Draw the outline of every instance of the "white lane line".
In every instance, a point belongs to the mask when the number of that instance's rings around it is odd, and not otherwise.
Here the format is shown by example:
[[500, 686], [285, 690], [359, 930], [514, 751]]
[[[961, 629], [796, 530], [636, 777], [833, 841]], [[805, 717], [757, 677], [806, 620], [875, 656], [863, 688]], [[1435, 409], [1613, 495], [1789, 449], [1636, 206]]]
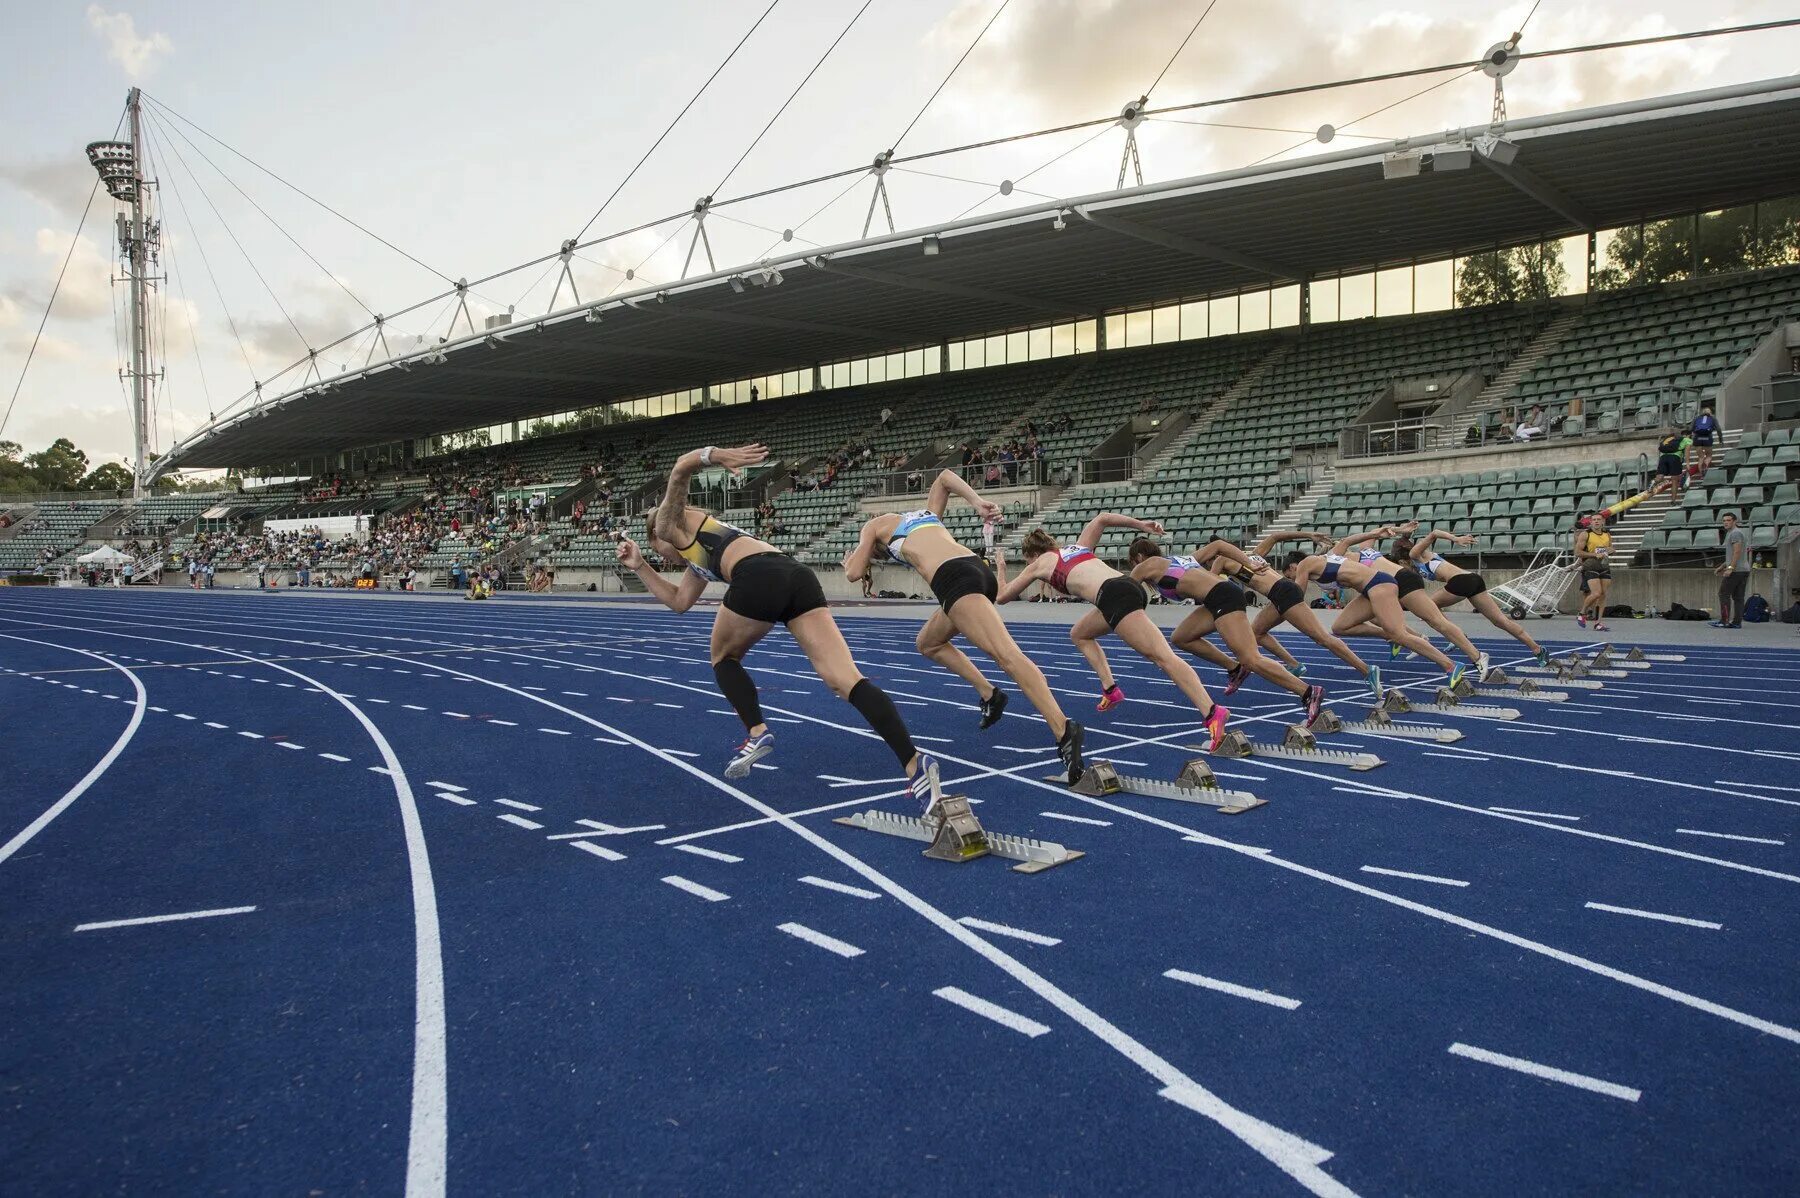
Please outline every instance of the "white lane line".
[[518, 726], [516, 722], [499, 719], [491, 719], [486, 722], [491, 724], [509, 727], [514, 727]]
[[540, 823], [526, 819], [524, 817], [509, 813], [502, 813], [495, 818], [531, 830], [540, 830], [545, 826]]
[[966, 916], [958, 918], [957, 922], [967, 927], [1045, 947], [1055, 946], [1061, 943], [1060, 939], [1003, 924], [995, 923], [973, 917]]
[[195, 716], [185, 713], [174, 713], [175, 718], [191, 721], [196, 720]]
[[405, 709], [410, 710], [423, 712], [429, 709], [421, 705], [407, 704], [401, 704]]
[[1574, 822], [1579, 822], [1582, 817], [1523, 809], [1517, 809], [1505, 807], [1488, 807], [1487, 810], [1501, 813]]
[[1719, 931], [1723, 925], [1715, 922], [1624, 907], [1590, 901], [1584, 904], [1585, 908], [1647, 919]]
[[1428, 751], [1424, 751], [1420, 755], [1461, 761], [1480, 762], [1491, 761], [1489, 757], [1466, 753], [1460, 754], [1451, 754]]
[[1012, 1030], [1033, 1038], [1048, 1033], [1051, 1028], [1034, 1020], [970, 994], [958, 988], [946, 986], [933, 991], [934, 995], [993, 1021]]
[[1177, 969], [1171, 969], [1164, 972], [1163, 977], [1287, 1010], [1293, 1010], [1302, 1005], [1301, 1001], [1264, 990], [1244, 986]]
[[1678, 828], [1676, 833], [1705, 837], [1752, 843], [1780, 846], [1785, 846], [1785, 841], [1778, 839], [1715, 832], [1702, 830]]
[[263, 735], [253, 732], [240, 730], [237, 735], [252, 739], [264, 739]]
[[167, 709], [156, 705], [150, 705], [149, 710], [155, 711], [161, 713], [167, 713]]
[[460, 805], [477, 805], [477, 800], [464, 797], [451, 792], [443, 791], [438, 792], [434, 792], [441, 799]]
[[440, 713], [449, 717], [461, 719], [466, 719], [470, 718], [467, 714], [454, 711], [444, 711]]
[[1531, 729], [1519, 728], [1503, 724], [1498, 726], [1498, 730], [1519, 734], [1524, 734], [1544, 736], [1553, 736], [1558, 735], [1554, 732]]
[[384, 766], [369, 766], [369, 771], [384, 775], [393, 776], [393, 771]]
[[369, 697], [364, 699], [364, 701], [370, 703], [386, 705], [390, 703], [390, 700]]
[[350, 758], [332, 753], [322, 752], [317, 755], [322, 758], [341, 763], [349, 762]]
[[569, 731], [549, 728], [541, 727], [536, 729], [542, 733], [565, 736], [571, 735]]
[[497, 804], [524, 811], [533, 812], [537, 812], [543, 810], [539, 807], [513, 800], [503, 798], [492, 800]]
[[564, 696], [583, 697], [590, 697], [585, 693], [565, 690], [561, 692]]
[[1629, 1102], [1638, 1102], [1642, 1091], [1615, 1083], [1456, 1042], [1447, 1051], [1455, 1055], [1523, 1073], [1546, 1080], [1554, 1081]]
[[1733, 787], [1743, 787], [1760, 790], [1771, 790], [1792, 793], [1800, 793], [1800, 787], [1790, 787], [1751, 782], [1736, 782], [1725, 780], [1715, 780], [1715, 784]]
[[1361, 872], [1404, 878], [1455, 887], [1466, 887], [1470, 884], [1466, 881], [1431, 875], [1364, 865]]
[[679, 850], [698, 856], [727, 863], [741, 863], [743, 858], [727, 853], [691, 844], [679, 844], [673, 847]]
[[204, 910], [180, 913], [85, 923], [75, 927], [74, 931], [79, 932], [231, 915], [254, 912], [256, 905]]
[[616, 862], [626, 859], [626, 855], [610, 848], [584, 840], [579, 840], [571, 842], [574, 847], [608, 861]]
[[424, 785], [441, 790], [446, 790], [461, 793], [466, 792], [467, 788], [462, 786], [436, 780], [429, 780]]
[[810, 875], [799, 877], [801, 882], [818, 887], [864, 899], [874, 900], [882, 897], [878, 892]]
[[206, 721], [204, 726], [220, 730], [227, 730], [228, 726], [221, 723], [210, 721]]
[[[676, 875], [669, 875], [660, 879], [664, 883], [711, 902], [726, 901], [731, 896]], [[589, 842], [575, 842], [582, 845]]]
[[682, 710], [684, 705], [664, 702], [655, 702], [653, 705], [657, 707], [671, 709]]
[[790, 922], [778, 925], [778, 929], [789, 935], [848, 959], [863, 955], [865, 950], [846, 942], [816, 931], [801, 924]]
[[660, 751], [671, 755], [691, 759], [697, 758], [699, 754], [695, 752], [675, 749], [666, 749]]
[[1040, 817], [1092, 826], [1109, 827], [1113, 824], [1108, 821], [1053, 812], [1041, 812]]
[[304, 745], [288, 741], [275, 741], [276, 746], [291, 750], [304, 750]]
[[600, 743], [618, 746], [626, 746], [629, 742], [613, 738], [601, 736], [596, 736], [592, 738], [595, 742]]

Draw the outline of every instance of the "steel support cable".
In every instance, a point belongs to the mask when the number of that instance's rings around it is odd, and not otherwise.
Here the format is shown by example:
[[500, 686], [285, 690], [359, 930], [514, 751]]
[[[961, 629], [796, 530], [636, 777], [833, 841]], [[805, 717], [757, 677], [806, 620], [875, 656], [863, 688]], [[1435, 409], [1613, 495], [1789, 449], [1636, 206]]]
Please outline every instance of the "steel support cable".
[[[1063, 159], [1091, 144], [1107, 133], [1116, 121], [1109, 119], [1104, 126], [1096, 130], [1081, 141], [1069, 147], [1014, 181], [1015, 190], [1019, 183], [1047, 169]], [[1002, 193], [996, 187], [991, 193], [967, 207], [953, 219], [959, 220]]]
[[199, 179], [180, 152], [180, 148], [170, 143], [168, 148], [218, 220], [247, 264], [310, 356], [313, 348], [254, 261]]
[[172, 131], [243, 198], [332, 282], [337, 286], [371, 317], [375, 314], [373, 309], [358, 296], [331, 271], [277, 220], [272, 216], [232, 178], [228, 175], [197, 145], [177, 128], [162, 125], [161, 121], [155, 121], [161, 133], [165, 128]]
[[454, 283], [453, 279], [299, 187], [222, 140], [151, 95], [144, 92], [142, 96], [162, 112], [186, 125], [297, 194], [411, 262], [448, 283]]
[[872, 4], [874, 0], [864, 0], [861, 6], [799, 82], [770, 119], [762, 128], [709, 194], [715, 194], [720, 191], [757, 145], [778, 120], [852, 29]]
[[60, 268], [39, 324], [31, 342], [4, 415], [0, 417], [0, 433], [4, 433], [28, 372], [44, 330], [89, 214], [95, 197], [99, 191], [100, 179], [96, 177], [73, 238]]
[[772, 0], [768, 6], [691, 97], [601, 205], [582, 227], [575, 240], [579, 241], [679, 123], [777, 6], [781, 0]]
[[950, 82], [989, 30], [1009, 5], [1010, 0], [1003, 1], [977, 34], [938, 86], [930, 95], [899, 136], [890, 143], [890, 152], [901, 144]]
[[[159, 395], [168, 415], [168, 429], [172, 440], [174, 436], [175, 417], [171, 389], [167, 384], [166, 373], [168, 360], [167, 345], [167, 304], [165, 298], [158, 321], [159, 341], [158, 358], [164, 363], [165, 376], [164, 385], [159, 388]], [[172, 241], [162, 246], [163, 254], [168, 264], [169, 278], [173, 281], [185, 307], [187, 302], [178, 269], [175, 246]], [[146, 135], [144, 151], [149, 160], [154, 177], [159, 181], [164, 173], [162, 156], [158, 151], [156, 140]], [[193, 346], [195, 363], [201, 382], [203, 395], [211, 412], [211, 397], [200, 358], [191, 318], [187, 324]]]
[[1172, 54], [1149, 88], [1144, 91], [1143, 96], [1147, 99], [1161, 82], [1191, 39], [1216, 5], [1217, 0], [1211, 0]]
[[[1353, 120], [1345, 123], [1345, 127], [1356, 124], [1410, 102], [1469, 75], [1471, 68], [1443, 68], [1457, 70], [1457, 73]], [[1255, 160], [1250, 166], [1260, 165], [1307, 146], [1316, 140], [1316, 134], [1300, 142]]]
[[171, 170], [166, 176], [170, 195], [174, 198], [176, 207], [194, 240], [215, 295], [253, 382], [257, 381], [255, 368], [249, 357], [247, 349], [230, 306], [224, 298], [222, 288], [212, 267], [197, 225], [186, 208], [175, 174]]
[[[1186, 120], [1179, 118], [1146, 118], [1157, 123], [1199, 127], [1292, 134], [1304, 134], [1315, 136], [1311, 131], [1296, 128], [1220, 122]], [[1336, 135], [1369, 140], [1396, 140], [1384, 135], [1358, 134], [1348, 133], [1338, 130]]]

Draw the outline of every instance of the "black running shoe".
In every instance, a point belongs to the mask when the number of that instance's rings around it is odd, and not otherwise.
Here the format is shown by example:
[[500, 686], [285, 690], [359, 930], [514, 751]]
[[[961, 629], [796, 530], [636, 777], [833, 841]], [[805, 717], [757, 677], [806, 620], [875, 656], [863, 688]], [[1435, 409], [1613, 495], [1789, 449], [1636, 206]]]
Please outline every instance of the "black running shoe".
[[1006, 692], [996, 687], [988, 698], [983, 700], [980, 706], [981, 714], [980, 728], [986, 729], [1001, 719], [1005, 711], [1008, 701]]
[[1057, 747], [1058, 756], [1066, 767], [1069, 785], [1074, 785], [1080, 778], [1085, 768], [1083, 759], [1084, 727], [1075, 721], [1067, 721], [1064, 736], [1059, 741]]
[[1325, 693], [1323, 687], [1319, 685], [1313, 685], [1308, 688], [1304, 701], [1306, 712], [1305, 724], [1309, 727], [1316, 721], [1321, 711]]

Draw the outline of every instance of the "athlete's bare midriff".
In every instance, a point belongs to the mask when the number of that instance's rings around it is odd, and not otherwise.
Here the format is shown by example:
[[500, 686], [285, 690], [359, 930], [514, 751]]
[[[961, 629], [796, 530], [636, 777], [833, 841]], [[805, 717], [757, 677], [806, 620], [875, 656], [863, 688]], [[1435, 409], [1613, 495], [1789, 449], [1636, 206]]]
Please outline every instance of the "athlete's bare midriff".
[[938, 569], [949, 560], [978, 556], [959, 542], [941, 525], [922, 525], [906, 536], [902, 548], [902, 557], [918, 572], [928, 585], [932, 582]]

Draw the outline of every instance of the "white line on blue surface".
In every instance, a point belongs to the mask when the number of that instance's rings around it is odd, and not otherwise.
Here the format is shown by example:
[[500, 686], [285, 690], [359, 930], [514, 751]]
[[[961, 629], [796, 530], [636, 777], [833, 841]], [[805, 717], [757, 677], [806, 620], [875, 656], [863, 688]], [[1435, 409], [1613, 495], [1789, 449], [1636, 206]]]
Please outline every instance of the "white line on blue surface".
[[1110, 827], [1114, 825], [1109, 821], [1045, 811], [1040, 813], [1040, 817], [1092, 826], [1103, 827]]
[[859, 947], [817, 931], [801, 924], [790, 922], [778, 925], [778, 929], [791, 936], [848, 959], [863, 955], [865, 950]]
[[1634, 1103], [1641, 1097], [1641, 1091], [1634, 1088], [1527, 1060], [1456, 1042], [1447, 1049], [1451, 1054], [1508, 1069]]
[[545, 825], [511, 813], [503, 813], [495, 818], [531, 830], [541, 830]]
[[441, 791], [436, 793], [438, 798], [460, 805], [476, 805], [477, 800], [464, 797], [451, 792]]
[[1751, 843], [1779, 846], [1785, 847], [1785, 841], [1778, 839], [1693, 829], [1677, 828], [1677, 833], [1682, 834]]
[[878, 892], [810, 875], [799, 877], [801, 882], [817, 887], [869, 900], [879, 899], [881, 896]]
[[1632, 916], [1662, 922], [1666, 922], [1718, 931], [1724, 925], [1715, 922], [1589, 901], [1583, 905], [1590, 909]]
[[727, 853], [691, 844], [680, 844], [673, 846], [677, 849], [698, 856], [727, 863], [741, 863], [744, 858]]
[[1369, 873], [1415, 880], [1453, 887], [1466, 887], [1470, 884], [1466, 881], [1438, 876], [1364, 865], [1360, 871]]
[[1062, 943], [1060, 939], [1003, 924], [991, 922], [970, 916], [965, 916], [958, 919], [959, 924], [975, 929], [1045, 947], [1052, 947]]
[[596, 844], [586, 840], [577, 840], [572, 842], [573, 846], [583, 851], [608, 861], [616, 862], [626, 859], [626, 855], [602, 845]]
[[77, 932], [224, 916], [253, 912], [257, 909], [254, 905], [229, 908], [202, 910], [198, 911], [85, 923], [73, 928]]
[[1301, 1001], [1264, 990], [1240, 985], [1177, 969], [1169, 969], [1163, 973], [1163, 977], [1287, 1010], [1293, 1010], [1302, 1005]]
[[[719, 902], [728, 900], [730, 896], [721, 892], [692, 881], [678, 875], [669, 875], [660, 879], [664, 883], [710, 902]], [[591, 842], [581, 841], [576, 844], [586, 844]]]
[[1487, 810], [1501, 813], [1551, 819], [1572, 822], [1579, 822], [1581, 817], [1562, 814], [1551, 813], [1525, 809], [1518, 809], [1505, 807], [1489, 806]]
[[492, 800], [497, 804], [518, 810], [533, 812], [541, 811], [540, 807], [513, 800], [501, 798]]
[[1051, 1028], [1034, 1020], [971, 994], [956, 987], [946, 986], [933, 991], [934, 995], [1019, 1033], [1034, 1038], [1050, 1032]]

